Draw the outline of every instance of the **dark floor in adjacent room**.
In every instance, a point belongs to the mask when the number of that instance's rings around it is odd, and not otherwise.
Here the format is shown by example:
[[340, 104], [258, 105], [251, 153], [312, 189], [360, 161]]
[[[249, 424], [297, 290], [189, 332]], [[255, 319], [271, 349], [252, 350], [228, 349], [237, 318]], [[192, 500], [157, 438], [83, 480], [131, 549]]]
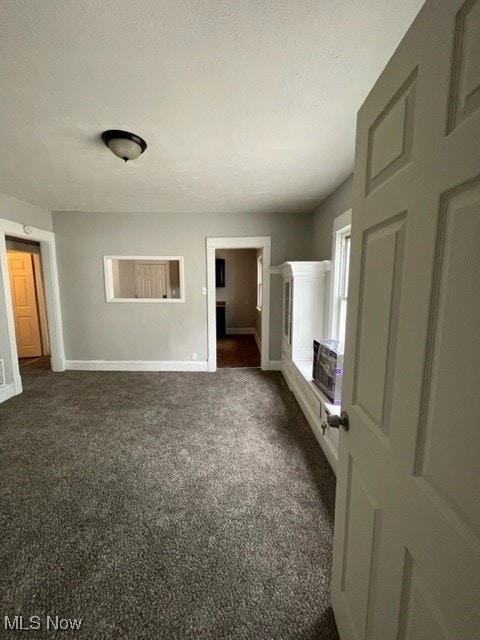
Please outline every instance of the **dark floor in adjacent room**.
[[[67, 372], [54, 374], [41, 361], [22, 370], [24, 393], [0, 405], [0, 512], [0, 611], [5, 615], [40, 616], [44, 622], [47, 615], [83, 619], [80, 631], [54, 634], [45, 628], [26, 634], [37, 639], [55, 638], [152, 640], [295, 639], [338, 640], [329, 597], [334, 506], [335, 478], [291, 392], [279, 372], [263, 372], [258, 369], [226, 369], [212, 373]], [[22, 632], [1, 630], [0, 637], [15, 640]]]
[[228, 335], [224, 338], [217, 338], [217, 367], [222, 368], [251, 367], [260, 367], [261, 359], [259, 350], [254, 336], [249, 334], [245, 335], [236, 334], [234, 335]]
[[32, 357], [23, 357], [19, 358], [19, 366], [22, 367], [36, 363], [42, 360], [46, 360], [44, 362], [49, 364], [50, 360], [49, 356], [36, 356]]

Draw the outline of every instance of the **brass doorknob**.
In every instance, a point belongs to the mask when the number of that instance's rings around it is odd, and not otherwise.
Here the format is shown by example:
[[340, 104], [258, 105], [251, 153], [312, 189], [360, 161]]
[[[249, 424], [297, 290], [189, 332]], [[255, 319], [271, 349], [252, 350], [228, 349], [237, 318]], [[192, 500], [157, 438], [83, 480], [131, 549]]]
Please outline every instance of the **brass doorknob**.
[[339, 417], [335, 414], [327, 416], [327, 422], [329, 427], [339, 429], [341, 425], [345, 431], [349, 431], [349, 419], [348, 415], [346, 411], [342, 411]]

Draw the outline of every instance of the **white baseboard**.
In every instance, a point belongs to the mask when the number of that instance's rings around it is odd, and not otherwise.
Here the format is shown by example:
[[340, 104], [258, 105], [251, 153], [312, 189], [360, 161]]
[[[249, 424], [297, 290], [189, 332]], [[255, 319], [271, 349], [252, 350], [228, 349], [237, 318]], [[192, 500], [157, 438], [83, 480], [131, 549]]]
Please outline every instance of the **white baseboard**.
[[261, 354], [261, 340], [256, 330], [254, 332], [254, 337], [258, 348]]
[[229, 335], [244, 335], [255, 334], [255, 330], [256, 331], [254, 327], [247, 327], [245, 328], [226, 328], [226, 334]]
[[182, 371], [199, 372], [208, 370], [208, 363], [205, 361], [115, 361], [93, 360], [66, 360], [66, 370], [101, 371], [137, 371]]
[[13, 384], [9, 385], [5, 385], [1, 387], [0, 388], [0, 403], [1, 403], [7, 400], [15, 395], [15, 389]]
[[312, 410], [304, 396], [296, 385], [293, 385], [292, 390], [296, 399], [302, 410], [315, 436], [335, 474], [337, 473], [337, 462], [338, 454], [330, 441], [325, 436], [322, 432], [320, 418], [313, 413]]
[[281, 360], [271, 360], [269, 364], [269, 369], [272, 370], [278, 371], [282, 370], [282, 364]]

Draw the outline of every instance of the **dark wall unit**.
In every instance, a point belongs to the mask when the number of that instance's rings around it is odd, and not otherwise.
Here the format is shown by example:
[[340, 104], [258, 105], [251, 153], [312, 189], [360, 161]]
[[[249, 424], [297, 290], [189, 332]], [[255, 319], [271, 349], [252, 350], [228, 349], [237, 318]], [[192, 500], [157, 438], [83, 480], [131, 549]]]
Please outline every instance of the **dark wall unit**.
[[226, 338], [226, 306], [225, 302], [216, 302], [216, 334], [217, 338]]

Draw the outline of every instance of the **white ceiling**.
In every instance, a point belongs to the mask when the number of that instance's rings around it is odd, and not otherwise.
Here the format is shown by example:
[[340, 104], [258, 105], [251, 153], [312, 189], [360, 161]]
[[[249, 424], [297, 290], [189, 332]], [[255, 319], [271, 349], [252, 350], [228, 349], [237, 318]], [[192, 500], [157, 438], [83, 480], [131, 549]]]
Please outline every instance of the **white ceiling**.
[[[353, 164], [355, 113], [421, 6], [424, 0], [4, 0], [0, 4], [0, 77], [1, 107], [0, 130], [0, 191], [52, 210], [191, 212], [310, 211], [351, 173]], [[101, 131], [112, 128], [126, 129], [144, 137], [149, 147], [141, 157], [126, 165], [99, 141]]]

